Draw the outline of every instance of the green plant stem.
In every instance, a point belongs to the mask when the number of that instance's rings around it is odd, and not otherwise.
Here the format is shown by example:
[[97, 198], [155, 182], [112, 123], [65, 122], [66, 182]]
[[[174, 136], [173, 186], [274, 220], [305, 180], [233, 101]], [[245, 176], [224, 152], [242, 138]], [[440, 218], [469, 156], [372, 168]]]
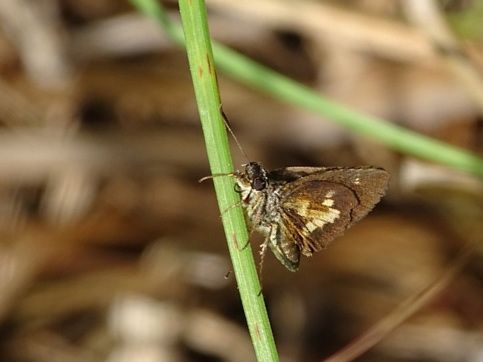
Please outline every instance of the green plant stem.
[[[329, 100], [307, 87], [275, 72], [221, 45], [213, 44], [213, 48], [217, 65], [226, 73], [232, 77], [248, 85], [266, 92], [279, 99], [304, 108], [322, 116], [327, 117], [340, 124], [349, 128], [354, 131], [374, 138], [394, 149], [410, 155], [441, 163], [454, 168], [483, 176], [483, 159], [469, 152], [440, 141], [419, 134], [380, 119], [353, 111], [335, 102]], [[131, 0], [137, 7], [149, 15], [154, 17], [163, 25], [170, 36], [177, 41], [181, 41], [177, 25], [170, 21], [165, 12], [159, 5], [156, 0]]]
[[214, 49], [218, 66], [228, 74], [243, 82], [266, 92], [279, 99], [302, 107], [320, 115], [329, 117], [338, 123], [359, 133], [377, 139], [394, 149], [408, 154], [444, 164], [468, 172], [483, 176], [483, 160], [469, 152], [423, 135], [395, 125], [372, 116], [360, 114], [325, 98], [308, 87], [281, 75], [221, 45], [217, 45]]
[[[213, 174], [228, 173], [234, 172], [230, 155], [228, 139], [220, 111], [221, 105], [206, 15], [206, 8], [203, 0], [180, 0], [179, 3], [192, 79], [205, 140], [210, 167]], [[223, 223], [235, 275], [250, 334], [258, 361], [279, 361], [261, 290], [251, 248], [249, 242], [243, 214], [240, 207], [232, 207], [240, 202], [240, 198], [234, 191], [234, 182], [232, 177], [215, 177], [214, 184], [219, 206], [223, 216]]]

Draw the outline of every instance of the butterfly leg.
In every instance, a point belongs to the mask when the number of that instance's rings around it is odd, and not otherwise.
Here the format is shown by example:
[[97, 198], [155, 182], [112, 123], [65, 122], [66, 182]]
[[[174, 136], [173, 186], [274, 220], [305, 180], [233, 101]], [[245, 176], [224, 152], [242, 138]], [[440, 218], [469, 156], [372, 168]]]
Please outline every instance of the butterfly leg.
[[[270, 239], [269, 235], [267, 235], [264, 241], [260, 246], [260, 249], [259, 254], [260, 252], [259, 272], [260, 283], [262, 284], [262, 278], [263, 264], [266, 253], [267, 250], [269, 245]], [[261, 286], [261, 288], [257, 295], [259, 297], [262, 293], [263, 289]], [[273, 226], [270, 230], [270, 234], [273, 228]]]
[[253, 232], [254, 229], [252, 228], [250, 228], [248, 238], [246, 244], [240, 249], [238, 250], [242, 251], [246, 249], [250, 243], [251, 236]]
[[260, 263], [259, 270], [260, 274], [261, 274], [264, 258], [266, 254], [267, 248], [268, 250], [269, 240], [270, 240], [268, 236], [267, 236], [264, 241], [260, 246], [260, 252], [259, 250], [260, 256]]
[[274, 226], [271, 226], [269, 231], [264, 241], [260, 246], [260, 250], [259, 252], [260, 256], [259, 269], [260, 278], [261, 277], [263, 268], [263, 264], [267, 249], [270, 244], [271, 239], [273, 238], [272, 234], [275, 233], [276, 235], [278, 227]]
[[242, 203], [242, 201], [239, 201], [234, 204], [228, 207], [221, 212], [220, 217], [222, 217], [229, 211], [241, 205]]
[[243, 246], [240, 247], [240, 246], [236, 240], [236, 247], [238, 251], [243, 251], [248, 247], [250, 243], [250, 239], [253, 231], [253, 229], [250, 229], [249, 235], [246, 242]]

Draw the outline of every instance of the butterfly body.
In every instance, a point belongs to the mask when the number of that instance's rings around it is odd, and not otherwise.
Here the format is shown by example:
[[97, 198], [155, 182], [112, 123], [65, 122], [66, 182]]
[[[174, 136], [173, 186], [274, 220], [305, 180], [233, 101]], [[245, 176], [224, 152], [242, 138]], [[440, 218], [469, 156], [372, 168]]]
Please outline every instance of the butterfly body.
[[310, 256], [315, 252], [324, 248], [335, 238], [339, 236], [348, 228], [367, 214], [381, 198], [386, 190], [390, 175], [382, 169], [373, 167], [343, 168], [290, 167], [273, 170], [269, 172], [258, 163], [250, 162], [245, 167], [245, 171], [235, 172], [236, 189], [241, 195], [242, 203], [251, 227], [266, 237], [265, 241], [262, 245], [262, 254], [269, 247], [280, 262], [291, 271], [297, 271], [300, 261], [300, 255]]

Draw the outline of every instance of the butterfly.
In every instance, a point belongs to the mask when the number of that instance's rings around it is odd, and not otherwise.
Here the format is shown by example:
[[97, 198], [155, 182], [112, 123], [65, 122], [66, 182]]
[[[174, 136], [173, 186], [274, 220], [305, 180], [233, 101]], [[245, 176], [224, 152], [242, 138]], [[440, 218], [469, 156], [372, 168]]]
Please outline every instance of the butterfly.
[[324, 248], [347, 229], [368, 214], [384, 195], [390, 179], [389, 173], [383, 169], [374, 167], [356, 167], [352, 168], [338, 167], [288, 167], [267, 171], [260, 163], [250, 162], [245, 165], [244, 170], [235, 172], [235, 189], [241, 196], [242, 204], [251, 227], [266, 237], [261, 247], [262, 260], [268, 247], [278, 259], [289, 271], [298, 271], [301, 255], [308, 256]]

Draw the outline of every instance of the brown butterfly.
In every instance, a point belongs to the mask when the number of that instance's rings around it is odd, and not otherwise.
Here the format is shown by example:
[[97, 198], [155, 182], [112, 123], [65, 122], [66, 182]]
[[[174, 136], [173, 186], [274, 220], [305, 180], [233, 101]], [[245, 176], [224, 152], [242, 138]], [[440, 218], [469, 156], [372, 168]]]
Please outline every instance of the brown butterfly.
[[318, 168], [314, 167], [289, 167], [268, 171], [256, 162], [249, 162], [243, 171], [237, 171], [234, 175], [236, 183], [236, 191], [241, 194], [242, 204], [252, 228], [262, 233], [266, 238], [261, 247], [262, 259], [268, 246], [280, 262], [291, 271], [298, 270], [301, 255], [310, 256], [315, 252], [324, 248], [335, 238], [370, 212], [384, 194], [389, 182], [389, 173], [380, 168], [368, 167], [345, 168], [341, 167]]

